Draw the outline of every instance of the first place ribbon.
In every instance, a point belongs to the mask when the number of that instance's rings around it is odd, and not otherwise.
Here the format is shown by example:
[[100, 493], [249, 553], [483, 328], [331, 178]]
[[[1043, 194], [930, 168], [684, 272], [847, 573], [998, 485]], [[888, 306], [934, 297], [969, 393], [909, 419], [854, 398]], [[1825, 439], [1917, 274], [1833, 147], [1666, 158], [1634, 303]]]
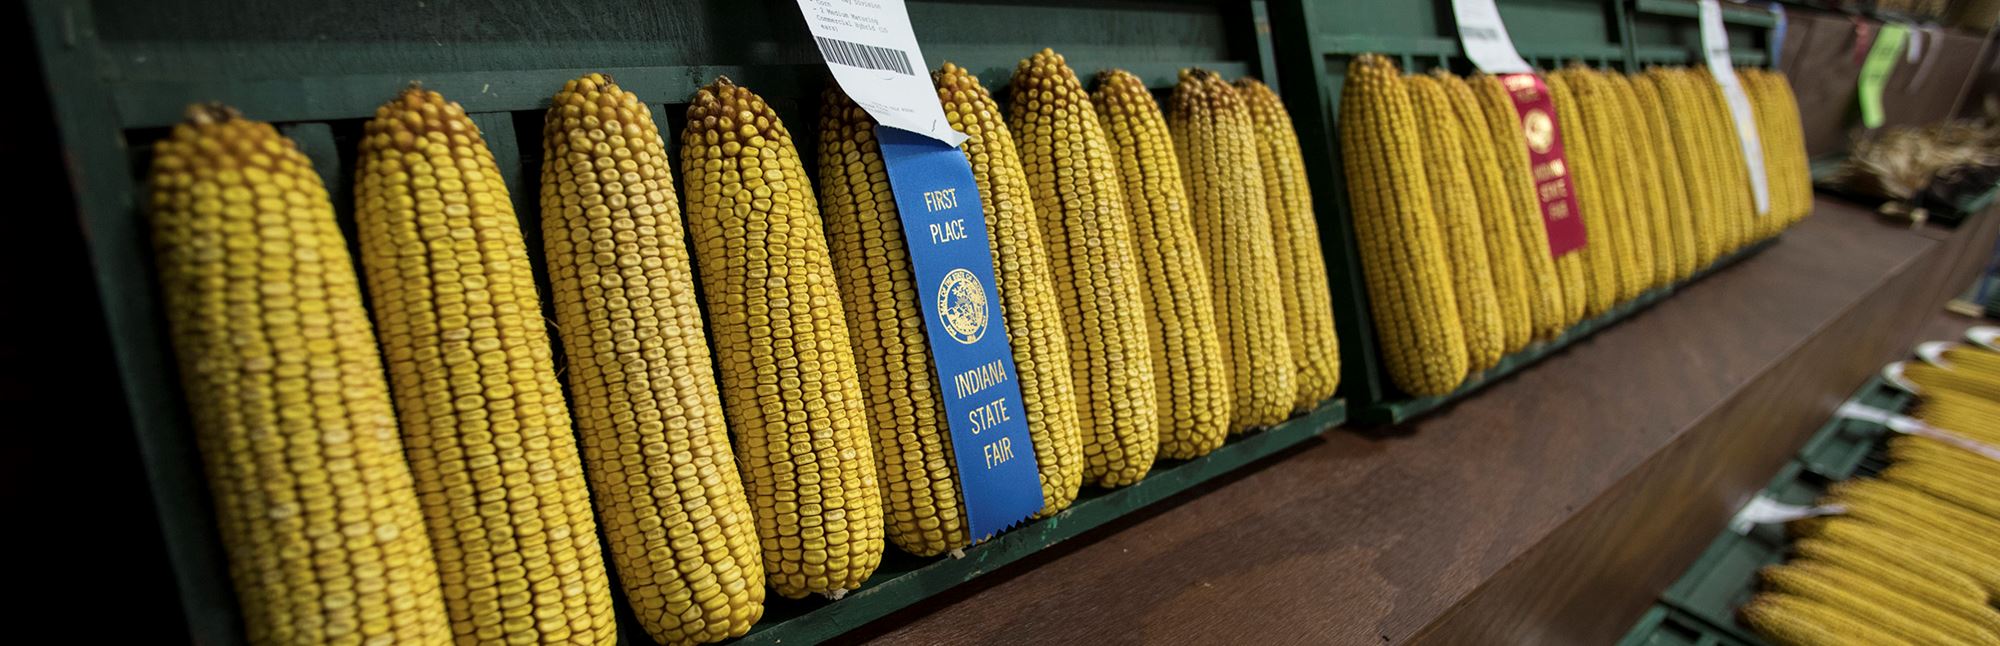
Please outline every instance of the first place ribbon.
[[956, 147], [968, 138], [949, 126], [901, 0], [797, 0], [825, 61], [840, 87], [877, 121], [876, 136], [904, 234], [931, 358], [950, 433], [950, 447], [972, 542], [981, 542], [1040, 511], [1044, 502], [1029, 422], [1006, 329], [981, 196], [966, 156]]

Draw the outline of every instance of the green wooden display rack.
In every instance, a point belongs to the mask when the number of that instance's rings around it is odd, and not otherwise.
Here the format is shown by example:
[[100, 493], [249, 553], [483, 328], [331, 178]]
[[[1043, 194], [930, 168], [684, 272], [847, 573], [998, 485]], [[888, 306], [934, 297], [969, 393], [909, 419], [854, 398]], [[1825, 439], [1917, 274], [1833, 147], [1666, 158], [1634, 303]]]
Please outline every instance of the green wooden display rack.
[[1273, 455], [1343, 423], [1346, 406], [1336, 398], [1310, 413], [1266, 430], [1238, 436], [1207, 456], [1155, 469], [1135, 485], [1115, 490], [1087, 488], [1070, 508], [1047, 519], [1032, 521], [964, 551], [964, 558], [945, 557], [922, 559], [891, 550], [869, 583], [834, 602], [816, 598], [796, 601], [773, 598], [767, 604], [765, 618], [735, 644], [810, 644], [833, 637], [1097, 527], [1193, 487]]
[[[1725, 528], [1684, 575], [1662, 593], [1658, 602], [1647, 611], [1620, 642], [1619, 646], [1725, 645], [1742, 646], [1767, 646], [1766, 642], [1736, 620], [1736, 611], [1755, 594], [1757, 570], [1783, 561], [1789, 542], [1781, 526], [1760, 524], [1744, 535]], [[1782, 503], [1809, 505], [1824, 492], [1828, 484], [1861, 475], [1870, 475], [1881, 467], [1879, 452], [1889, 431], [1881, 425], [1836, 417], [1823, 426], [1769, 483], [1763, 494]], [[1884, 410], [1899, 411], [1908, 407], [1914, 398], [1875, 377], [1848, 400]]]
[[1677, 291], [1703, 278], [1760, 252], [1777, 242], [1776, 238], [1760, 241], [1719, 258], [1714, 262], [1690, 275], [1686, 281], [1648, 291], [1631, 300], [1618, 304], [1602, 315], [1583, 321], [1565, 331], [1555, 339], [1534, 343], [1522, 350], [1504, 357], [1492, 368], [1469, 378], [1454, 391], [1443, 395], [1402, 399], [1392, 399], [1360, 408], [1354, 415], [1355, 421], [1364, 424], [1398, 424], [1464, 398], [1591, 335], [1608, 328], [1667, 298]]
[[[1288, 81], [1282, 90], [1301, 138], [1318, 214], [1341, 343], [1343, 396], [1355, 407], [1357, 422], [1398, 423], [1465, 396], [1635, 312], [1673, 292], [1671, 287], [1649, 292], [1597, 318], [1579, 324], [1559, 338], [1510, 355], [1494, 368], [1470, 379], [1455, 392], [1439, 397], [1411, 398], [1391, 386], [1375, 335], [1347, 200], [1336, 126], [1347, 61], [1365, 52], [1386, 55], [1410, 72], [1440, 67], [1463, 73], [1471, 70], [1458, 40], [1449, 0], [1393, 3], [1273, 1], [1270, 8], [1276, 69]], [[1576, 61], [1599, 67], [1635, 70], [1654, 64], [1690, 64], [1699, 60], [1700, 44], [1695, 3], [1687, 0], [1543, 0], [1531, 2], [1499, 0], [1498, 7], [1519, 52], [1531, 63], [1546, 69]], [[1723, 12], [1733, 60], [1740, 65], [1768, 65], [1774, 19], [1768, 12], [1728, 8]], [[1729, 264], [1764, 247], [1760, 244], [1725, 259], [1703, 273]]]

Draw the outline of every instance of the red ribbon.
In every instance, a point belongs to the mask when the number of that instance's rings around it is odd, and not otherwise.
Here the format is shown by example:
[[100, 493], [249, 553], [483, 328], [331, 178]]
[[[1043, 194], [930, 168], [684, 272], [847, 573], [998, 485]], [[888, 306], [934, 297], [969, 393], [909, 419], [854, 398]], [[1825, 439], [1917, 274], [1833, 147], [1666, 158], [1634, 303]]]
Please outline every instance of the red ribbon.
[[1547, 87], [1542, 79], [1530, 72], [1498, 76], [1513, 101], [1522, 129], [1531, 164], [1531, 173], [1540, 207], [1552, 257], [1559, 257], [1586, 246], [1587, 234], [1577, 203], [1555, 108]]

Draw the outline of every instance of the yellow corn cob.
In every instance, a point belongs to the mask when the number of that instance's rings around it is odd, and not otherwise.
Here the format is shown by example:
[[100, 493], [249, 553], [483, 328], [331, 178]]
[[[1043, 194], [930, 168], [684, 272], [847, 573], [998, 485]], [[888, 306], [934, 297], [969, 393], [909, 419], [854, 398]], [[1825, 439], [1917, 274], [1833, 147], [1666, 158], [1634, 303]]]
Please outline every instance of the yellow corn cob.
[[1705, 114], [1693, 97], [1688, 71], [1684, 69], [1656, 68], [1647, 72], [1650, 82], [1661, 94], [1676, 155], [1689, 204], [1689, 224], [1694, 239], [1695, 265], [1698, 269], [1713, 263], [1725, 251], [1726, 239], [1722, 217], [1722, 197], [1715, 189], [1715, 169], [1709, 159], [1709, 140], [1705, 132]]
[[2000, 639], [1984, 626], [1984, 618], [1975, 614], [1967, 615], [1936, 606], [1919, 597], [1915, 597], [1886, 586], [1879, 580], [1824, 563], [1802, 560], [1767, 568], [1762, 572], [1765, 582], [1778, 590], [1821, 600], [1874, 620], [1883, 627], [1922, 643], [1935, 644], [1961, 643], [1970, 646], [2000, 643]]
[[1778, 151], [1780, 166], [1770, 177], [1773, 190], [1786, 192], [1789, 212], [1779, 214], [1787, 227], [1811, 212], [1812, 192], [1809, 162], [1806, 154], [1797, 106], [1787, 77], [1782, 71], [1766, 70], [1760, 74], [1766, 86], [1767, 101], [1773, 115], [1771, 143], [1765, 145]]
[[1656, 264], [1642, 168], [1637, 160], [1637, 150], [1633, 143], [1637, 134], [1631, 117], [1636, 115], [1625, 103], [1618, 89], [1619, 73], [1592, 70], [1596, 101], [1612, 131], [1620, 136], [1597, 139], [1607, 145], [1614, 159], [1620, 194], [1625, 198], [1624, 216], [1614, 221], [1614, 230], [1626, 244], [1631, 264], [1620, 267], [1627, 270], [1621, 276], [1625, 299], [1631, 299], [1651, 287]]
[[1608, 166], [1601, 166], [1597, 158], [1593, 127], [1572, 88], [1572, 82], [1585, 86], [1588, 81], [1577, 71], [1572, 69], [1549, 74], [1545, 78], [1561, 124], [1565, 156], [1573, 176], [1573, 185], [1588, 235], [1586, 245], [1572, 254], [1581, 257], [1586, 285], [1584, 315], [1589, 318], [1602, 315], [1618, 302], [1621, 291], [1620, 279], [1621, 251], [1609, 222], [1614, 216], [1613, 204], [1622, 204], [1622, 199], [1608, 185]]
[[1662, 199], [1665, 233], [1659, 241], [1663, 256], [1671, 249], [1670, 281], [1686, 280], [1701, 265], [1697, 245], [1692, 200], [1682, 167], [1681, 152], [1676, 145], [1668, 116], [1669, 103], [1649, 74], [1632, 78], [1630, 83], [1635, 93], [1647, 151], [1643, 156], [1653, 168], [1652, 179]]
[[1266, 199], [1271, 218], [1287, 323], [1286, 330], [1291, 349], [1298, 395], [1294, 411], [1309, 411], [1336, 393], [1340, 371], [1338, 343], [1318, 225], [1297, 134], [1281, 99], [1267, 86], [1255, 79], [1246, 78], [1236, 81], [1237, 92], [1248, 105], [1257, 134], [1257, 148]]
[[1889, 439], [1888, 446], [1889, 456], [1894, 465], [1910, 466], [1918, 470], [1937, 472], [1952, 478], [1978, 483], [1984, 494], [1990, 497], [2000, 492], [2000, 465], [1985, 457], [1939, 440], [1915, 436], [1900, 436]]
[[2000, 382], [2000, 354], [1977, 346], [1955, 344], [1946, 348], [1940, 355], [1946, 365], [1955, 370], [1984, 379]]
[[1465, 137], [1440, 80], [1426, 75], [1409, 75], [1403, 80], [1415, 112], [1433, 210], [1440, 226], [1451, 271], [1471, 372], [1477, 374], [1495, 365], [1506, 350], [1503, 319], [1497, 297], [1475, 190], [1464, 159]]
[[1651, 271], [1644, 282], [1651, 287], [1664, 286], [1674, 281], [1677, 261], [1666, 195], [1666, 187], [1661, 182], [1658, 166], [1663, 162], [1651, 144], [1648, 124], [1633, 82], [1624, 74], [1606, 74], [1605, 78], [1611, 82], [1619, 107], [1618, 116], [1628, 136], [1620, 137], [1633, 167], [1626, 170], [1633, 174], [1633, 181], [1628, 183], [1638, 204], [1633, 220], [1635, 242], [1650, 251], [1641, 255], [1651, 261]]
[[867, 405], [879, 484], [884, 502], [887, 539], [896, 546], [917, 556], [932, 556], [971, 544], [958, 488], [950, 434], [921, 317], [910, 315], [922, 311], [908, 248], [871, 117], [836, 86], [825, 90], [820, 121], [819, 169], [821, 209]]
[[1982, 616], [1973, 609], [1993, 613], [1986, 605], [1986, 594], [1974, 580], [1962, 573], [1906, 550], [1897, 548], [1884, 550], [1865, 548], [1817, 538], [1809, 538], [1795, 543], [1792, 550], [1802, 559], [1823, 563], [1860, 574], [1927, 603], [1978, 620]]
[[1081, 486], [1083, 469], [1080, 425], [1065, 327], [1048, 254], [1018, 154], [995, 101], [972, 73], [948, 62], [932, 78], [951, 127], [969, 137], [961, 146], [969, 161], [979, 191], [995, 263], [995, 289], [1000, 298], [1039, 471], [1045, 503], [1040, 516], [1052, 515], [1070, 506]]
[[1794, 595], [1765, 593], [1759, 595], [1739, 611], [1743, 620], [1765, 638], [1780, 646], [1918, 646], [1904, 638], [1886, 631], [1874, 622], [1857, 617], [1843, 609]]
[[228, 108], [198, 106], [156, 146], [151, 174], [151, 219], [170, 331], [249, 643], [448, 643], [450, 636], [437, 568], [392, 412], [380, 356], [341, 231], [320, 178], [295, 144], [264, 123], [245, 120]]
[[1158, 430], [1161, 456], [1178, 459], [1196, 458], [1220, 446], [1228, 436], [1229, 408], [1226, 368], [1210, 283], [1165, 118], [1141, 79], [1127, 72], [1116, 70], [1100, 73], [1092, 101], [1116, 160], [1140, 263], [1147, 272], [1141, 295], [1150, 309], [1147, 319], [1160, 426]]
[[1572, 65], [1565, 73], [1571, 76], [1570, 87], [1585, 118], [1593, 166], [1590, 170], [1597, 170], [1595, 184], [1604, 192], [1600, 203], [1606, 212], [1600, 220], [1606, 226], [1593, 229], [1592, 244], [1607, 243], [1615, 259], [1612, 263], [1616, 277], [1617, 292], [1612, 297], [1613, 302], [1621, 302], [1634, 298], [1644, 290], [1651, 265], [1650, 250], [1638, 234], [1644, 220], [1634, 193], [1638, 190], [1636, 173], [1626, 147], [1631, 137], [1622, 119], [1611, 84], [1601, 72], [1579, 65]]
[[1084, 424], [1083, 443], [1085, 481], [1108, 488], [1137, 482], [1151, 467], [1160, 444], [1158, 408], [1146, 321], [1150, 313], [1141, 288], [1146, 276], [1133, 245], [1132, 225], [1127, 215], [1114, 157], [1084, 88], [1060, 55], [1047, 48], [1018, 64], [1012, 83], [1008, 127], [1016, 139], [1047, 245], [1068, 328], [1073, 379]]
[[1916, 417], [1932, 425], [1991, 446], [2000, 446], [2000, 401], [1946, 387], [1930, 378], [1930, 387], [1923, 391], [1923, 398], [1916, 411]]
[[1923, 526], [1888, 522], [1879, 519], [1843, 515], [1813, 518], [1789, 523], [1787, 529], [1794, 537], [1819, 539], [1867, 550], [1878, 555], [1892, 555], [1896, 558], [1917, 559], [1951, 569], [1974, 581], [1988, 600], [2000, 599], [2000, 560]]
[[612, 600], [571, 420], [558, 382], [522, 235], [499, 168], [464, 109], [435, 93], [412, 88], [378, 109], [361, 142], [357, 174], [356, 215], [364, 267], [408, 455], [435, 548], [453, 631], [459, 640], [608, 643], [616, 637]]
[[796, 599], [810, 593], [835, 594], [858, 587], [878, 566], [882, 551], [883, 513], [864, 403], [847, 325], [838, 312], [841, 301], [819, 210], [789, 132], [765, 100], [723, 78], [697, 92], [689, 107], [681, 153], [688, 218], [719, 361], [723, 399], [761, 542], [765, 575], [779, 594]]
[[1936, 391], [1951, 391], [1994, 401], [2000, 401], [2000, 379], [1975, 370], [1947, 368], [1925, 363], [1912, 362], [1905, 367], [1904, 376], [1918, 387], [1924, 395]]
[[1697, 74], [1697, 86], [1704, 92], [1704, 103], [1714, 125], [1710, 128], [1721, 173], [1720, 193], [1724, 198], [1731, 234], [1730, 250], [1743, 247], [1754, 241], [1757, 214], [1748, 176], [1747, 168], [1736, 132], [1736, 127], [1719, 84], [1707, 73]]
[[1892, 524], [1898, 523], [1923, 527], [1936, 534], [1949, 537], [1959, 544], [1973, 547], [2000, 560], [2000, 519], [1989, 518], [1901, 485], [1879, 480], [1857, 480], [1836, 483], [1828, 488], [1827, 502], [1846, 505], [1851, 515]]
[[1771, 72], [1777, 106], [1779, 147], [1785, 153], [1784, 158], [1788, 160], [1787, 167], [1773, 184], [1789, 192], [1792, 212], [1784, 215], [1788, 223], [1794, 223], [1809, 215], [1813, 205], [1813, 191], [1808, 158], [1797, 102], [1788, 79], [1783, 72]]
[[[1976, 471], [1962, 472], [1950, 465], [1931, 462], [1905, 462], [1893, 464], [1878, 474], [1881, 479], [1925, 494], [1931, 497], [1980, 514], [1989, 519], [2000, 520], [2000, 488], [1995, 488], [1995, 482]], [[1980, 457], [1967, 451], [1969, 456]]]
[[1884, 567], [1871, 554], [1869, 559], [1834, 562], [1811, 559], [1798, 559], [1792, 563], [1816, 570], [1819, 577], [1848, 590], [1858, 592], [1875, 600], [1878, 605], [1887, 606], [1903, 615], [1922, 618], [1933, 626], [1950, 628], [1955, 632], [1971, 636], [1991, 634], [2000, 629], [2000, 613], [1987, 605], [1983, 591], [1977, 591], [1971, 596], [1950, 594], [1946, 590], [1895, 567]]
[[[648, 106], [598, 73], [569, 81], [553, 98], [545, 123], [541, 202], [544, 241], [558, 329], [566, 350], [568, 382], [585, 460], [613, 562], [637, 618], [653, 640], [664, 643], [716, 642], [745, 633], [762, 614], [763, 576], [754, 524], [729, 442], [698, 304], [682, 221], [663, 142]], [[674, 464], [674, 470], [656, 470], [648, 461]], [[666, 528], [688, 526], [686, 534], [670, 535]]]
[[1410, 95], [1398, 70], [1386, 59], [1370, 53], [1356, 58], [1349, 65], [1339, 112], [1339, 130], [1352, 219], [1370, 297], [1370, 306], [1392, 382], [1407, 394], [1421, 396], [1446, 394], [1464, 381], [1470, 364], [1442, 228], [1432, 208], [1431, 191], [1425, 172], [1423, 144]]
[[[1469, 86], [1458, 77], [1440, 69], [1433, 72], [1450, 105], [1446, 116], [1452, 120], [1462, 138], [1465, 162], [1471, 183], [1499, 314], [1503, 354], [1518, 351], [1527, 345], [1533, 335], [1528, 270], [1504, 177], [1485, 118]], [[1546, 256], [1546, 245], [1540, 251]]]
[[1551, 339], [1582, 319], [1587, 298], [1582, 255], [1574, 252], [1557, 259], [1551, 256], [1546, 227], [1519, 118], [1508, 91], [1497, 77], [1477, 75], [1470, 83], [1491, 140], [1498, 167], [1502, 202], [1493, 207], [1503, 217], [1509, 218], [1518, 239], [1525, 267], [1534, 339]]
[[1278, 423], [1287, 417], [1297, 399], [1292, 362], [1273, 359], [1291, 356], [1278, 258], [1257, 150], [1255, 125], [1245, 102], [1218, 74], [1204, 70], [1182, 70], [1172, 97], [1168, 118], [1198, 238], [1203, 241], [1230, 386], [1232, 433]]
[[1773, 135], [1779, 130], [1776, 99], [1765, 72], [1762, 68], [1746, 68], [1735, 70], [1752, 108], [1753, 119], [1758, 132], [1767, 185], [1770, 211], [1766, 217], [1758, 218], [1755, 230], [1759, 239], [1776, 235], [1788, 224], [1793, 207], [1789, 203], [1791, 196], [1787, 188], [1778, 184], [1779, 176], [1786, 163], [1784, 150]]

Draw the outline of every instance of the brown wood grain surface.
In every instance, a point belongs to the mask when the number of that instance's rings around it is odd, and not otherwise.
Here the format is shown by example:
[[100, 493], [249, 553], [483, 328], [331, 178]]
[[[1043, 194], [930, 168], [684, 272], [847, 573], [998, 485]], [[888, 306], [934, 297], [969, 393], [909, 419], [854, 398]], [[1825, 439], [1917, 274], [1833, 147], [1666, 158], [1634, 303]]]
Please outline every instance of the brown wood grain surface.
[[1727, 516], [1893, 348], [1902, 348], [1934, 308], [1926, 281], [1940, 278], [1942, 259], [1982, 228], [1942, 240], [1883, 223], [1858, 207], [1822, 200], [1816, 213], [1771, 249], [1438, 414], [1395, 429], [1340, 430], [1238, 478], [1168, 501], [1163, 509], [1100, 531], [849, 635], [889, 643], [1392, 643], [1422, 636], [1435, 643], [1604, 643], [1614, 638], [1718, 530]]

